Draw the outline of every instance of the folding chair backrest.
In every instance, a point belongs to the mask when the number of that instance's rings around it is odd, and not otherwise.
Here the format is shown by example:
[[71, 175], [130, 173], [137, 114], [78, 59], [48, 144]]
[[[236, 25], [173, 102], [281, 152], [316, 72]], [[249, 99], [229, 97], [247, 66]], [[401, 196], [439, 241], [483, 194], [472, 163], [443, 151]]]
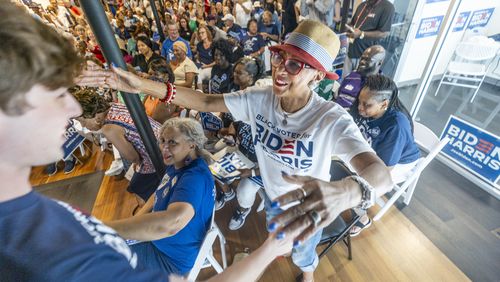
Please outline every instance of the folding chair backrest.
[[490, 43], [484, 42], [479, 43], [475, 42], [468, 42], [463, 42], [459, 43], [455, 50], [455, 53], [457, 57], [457, 60], [463, 60], [471, 62], [486, 61], [494, 58], [499, 47], [494, 42]]
[[414, 121], [414, 135], [416, 143], [421, 147], [427, 152], [429, 152], [438, 145], [439, 141], [439, 139], [435, 133], [434, 135], [434, 132], [424, 125], [416, 121]]

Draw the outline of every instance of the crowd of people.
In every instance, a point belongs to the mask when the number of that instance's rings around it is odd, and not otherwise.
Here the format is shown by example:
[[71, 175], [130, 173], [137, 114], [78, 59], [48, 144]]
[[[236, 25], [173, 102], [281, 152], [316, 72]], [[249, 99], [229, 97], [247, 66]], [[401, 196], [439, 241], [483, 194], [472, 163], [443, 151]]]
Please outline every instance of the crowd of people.
[[[366, 0], [356, 10], [347, 31], [351, 42], [340, 86], [329, 102], [315, 93], [315, 86], [325, 79], [338, 80], [332, 64], [339, 51], [340, 1], [181, 1], [166, 1], [159, 14], [161, 26], [157, 26], [149, 0], [105, 1], [106, 13], [128, 70], [117, 69], [107, 61], [77, 1], [52, 1], [45, 9], [30, 0], [14, 5], [7, 0], [0, 0], [0, 39], [9, 44], [2, 46], [0, 96], [0, 124], [11, 124], [1, 132], [2, 138], [17, 125], [30, 120], [35, 133], [45, 130], [42, 141], [52, 149], [31, 155], [24, 153], [25, 147], [15, 147], [19, 140], [32, 140], [22, 131], [0, 146], [15, 146], [0, 161], [6, 172], [19, 173], [17, 184], [0, 192], [0, 210], [6, 210], [6, 216], [0, 219], [0, 229], [11, 231], [1, 234], [0, 242], [8, 247], [0, 252], [0, 261], [8, 266], [7, 278], [21, 279], [62, 277], [79, 280], [85, 277], [122, 277], [126, 280], [163, 280], [171, 274], [186, 276], [192, 268], [204, 237], [213, 220], [213, 211], [222, 208], [227, 201], [237, 197], [238, 204], [228, 225], [231, 231], [241, 228], [250, 213], [258, 191], [262, 190], [269, 239], [250, 256], [217, 276], [218, 281], [248, 281], [256, 278], [274, 258], [290, 251], [293, 262], [302, 272], [301, 281], [312, 281], [319, 259], [315, 251], [324, 229], [345, 210], [355, 208], [365, 215], [350, 232], [353, 237], [372, 224], [365, 212], [379, 197], [392, 189], [392, 184], [404, 181], [420, 157], [413, 136], [412, 119], [400, 101], [396, 83], [381, 73], [386, 51], [376, 43], [388, 33], [394, 9], [387, 0]], [[132, 217], [102, 223], [64, 204], [50, 201], [33, 192], [26, 181], [31, 166], [54, 162], [58, 159], [59, 131], [70, 118], [88, 130], [103, 135], [112, 146], [115, 160], [106, 174], [113, 175], [130, 170], [133, 174], [127, 190], [137, 196], [138, 204]], [[221, 141], [243, 153], [254, 165], [253, 169], [239, 169], [239, 179], [228, 185], [216, 184], [208, 167], [216, 143]], [[120, 92], [139, 94], [160, 149], [166, 169], [163, 178], [159, 177]], [[329, 172], [331, 156], [337, 156], [358, 174], [332, 183]], [[200, 113], [214, 113], [223, 126], [216, 129], [205, 127]], [[43, 261], [28, 254], [32, 247], [49, 256], [56, 254], [53, 260]], [[26, 246], [18, 247], [20, 231], [30, 235]], [[128, 247], [120, 237], [141, 241]], [[75, 234], [69, 242], [63, 238], [66, 233]], [[50, 237], [52, 242], [40, 243], [41, 237]], [[244, 271], [252, 265], [257, 271]]]

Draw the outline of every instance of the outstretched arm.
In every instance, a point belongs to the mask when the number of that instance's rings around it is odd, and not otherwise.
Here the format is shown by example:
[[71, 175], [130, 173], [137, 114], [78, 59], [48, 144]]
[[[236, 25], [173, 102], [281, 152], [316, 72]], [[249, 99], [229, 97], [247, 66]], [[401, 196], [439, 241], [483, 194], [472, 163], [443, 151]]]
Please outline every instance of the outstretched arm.
[[[156, 82], [136, 75], [118, 68], [113, 68], [113, 70], [106, 70], [90, 65], [76, 80], [76, 84], [82, 86], [110, 88], [130, 93], [141, 93], [148, 94], [161, 99], [165, 97], [167, 88], [165, 84], [160, 82]], [[191, 89], [182, 87], [177, 87], [177, 94], [172, 102], [177, 105], [203, 112], [230, 112], [225, 104], [223, 95], [207, 95]]]

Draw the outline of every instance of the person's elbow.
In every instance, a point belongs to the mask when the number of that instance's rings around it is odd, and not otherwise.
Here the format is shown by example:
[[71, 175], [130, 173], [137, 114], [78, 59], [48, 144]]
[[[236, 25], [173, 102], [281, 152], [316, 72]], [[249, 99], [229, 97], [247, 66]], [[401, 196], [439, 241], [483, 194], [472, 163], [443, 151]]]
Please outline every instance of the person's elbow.
[[388, 31], [386, 32], [380, 32], [380, 34], [379, 38], [382, 39], [383, 39], [389, 36], [390, 32]]

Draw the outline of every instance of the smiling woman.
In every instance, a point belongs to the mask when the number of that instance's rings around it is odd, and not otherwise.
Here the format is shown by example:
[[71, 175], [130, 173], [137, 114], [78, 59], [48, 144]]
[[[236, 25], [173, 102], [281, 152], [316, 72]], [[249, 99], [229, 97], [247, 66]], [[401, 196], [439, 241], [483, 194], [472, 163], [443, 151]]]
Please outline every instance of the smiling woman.
[[[294, 235], [295, 245], [291, 260], [303, 271], [303, 281], [311, 281], [319, 261], [315, 248], [320, 239], [322, 228], [328, 225], [344, 210], [357, 206], [367, 208], [374, 204], [376, 196], [381, 196], [392, 188], [389, 171], [363, 138], [358, 128], [348, 113], [337, 104], [325, 101], [309, 87], [325, 77], [332, 79], [338, 78], [330, 69], [339, 50], [340, 41], [331, 29], [317, 21], [305, 20], [294, 30], [283, 44], [270, 47], [271, 51], [279, 52], [281, 58], [275, 57], [272, 72], [273, 86], [264, 88], [252, 87], [234, 93], [221, 95], [207, 95], [179, 87], [174, 97], [171, 85], [161, 84], [144, 79], [122, 70], [88, 70], [79, 80], [80, 84], [112, 87], [134, 93], [143, 92], [160, 98], [166, 102], [205, 112], [230, 112], [236, 120], [243, 121], [250, 125], [252, 133], [256, 138], [255, 151], [266, 194], [266, 218], [271, 232], [278, 230], [278, 239]], [[332, 154], [346, 161], [361, 175], [357, 178], [349, 177], [338, 181], [330, 182], [329, 168]], [[296, 204], [291, 208], [280, 208]], [[218, 53], [214, 53], [216, 62]]]

